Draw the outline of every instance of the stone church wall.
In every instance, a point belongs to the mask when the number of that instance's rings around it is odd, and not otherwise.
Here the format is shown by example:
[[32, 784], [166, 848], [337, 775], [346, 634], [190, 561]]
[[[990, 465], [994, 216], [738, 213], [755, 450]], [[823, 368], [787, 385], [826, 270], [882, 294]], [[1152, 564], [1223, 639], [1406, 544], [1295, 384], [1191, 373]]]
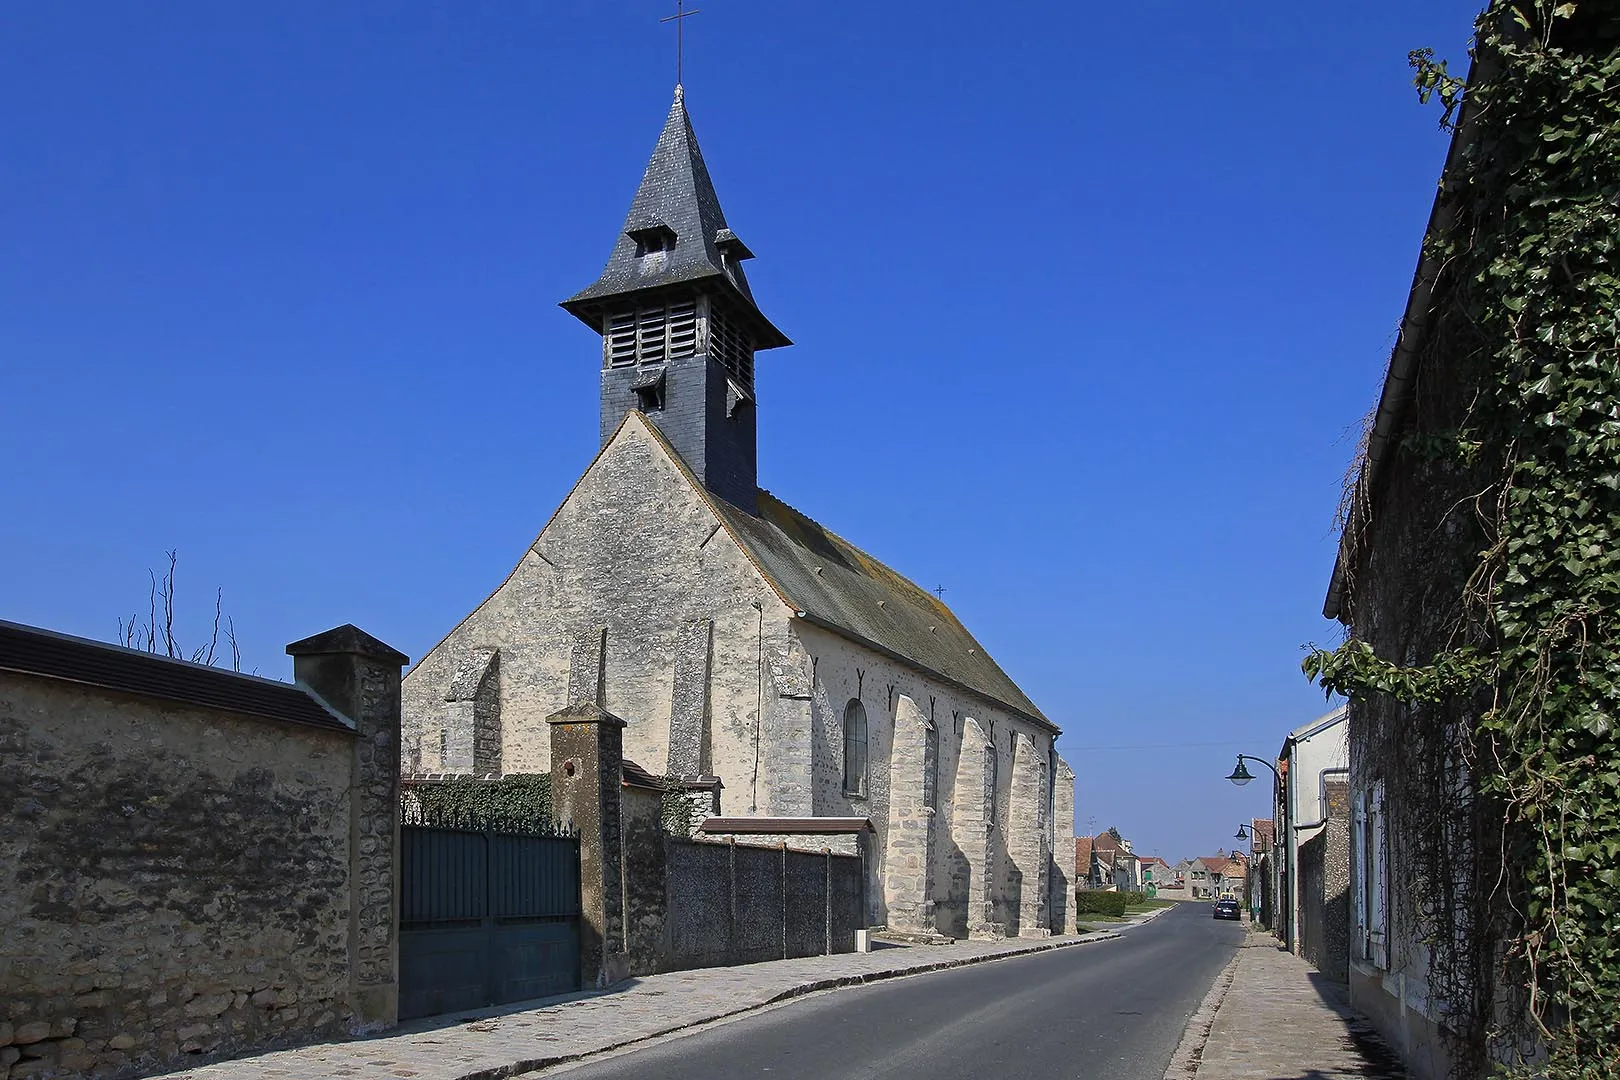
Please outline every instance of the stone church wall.
[[[47, 678], [0, 672], [0, 876], [0, 1075], [134, 1076], [274, 1046], [392, 1024], [397, 1009], [394, 892], [397, 672], [337, 657], [375, 713], [355, 732], [268, 720]], [[379, 821], [368, 810], [378, 799], [386, 806]]]
[[[868, 917], [875, 926], [889, 923], [888, 884], [882, 877], [894, 813], [892, 785], [896, 718], [904, 700], [912, 703], [919, 718], [932, 726], [932, 823], [931, 832], [932, 868], [929, 872], [934, 930], [956, 936], [1000, 934], [1023, 913], [1027, 924], [1046, 925], [1044, 899], [1028, 912], [1013, 909], [1023, 892], [1009, 856], [1009, 838], [1025, 832], [1050, 852], [1050, 825], [1033, 795], [1014, 806], [1012, 798], [1014, 745], [1020, 734], [1036, 748], [1051, 748], [1050, 730], [1019, 719], [971, 694], [940, 683], [832, 633], [799, 620], [793, 624], [813, 671], [811, 722], [813, 761], [813, 813], [817, 816], [867, 816], [874, 824], [873, 858], [867, 868]], [[868, 795], [863, 799], [843, 792], [843, 716], [848, 700], [859, 697], [868, 717]], [[972, 775], [987, 786], [983, 792], [958, 793], [965, 733], [970, 723], [989, 749]], [[976, 897], [987, 880], [995, 918], [987, 918], [964, 888]], [[963, 839], [954, 817], [964, 812], [985, 835]], [[1049, 883], [1049, 872], [1032, 863], [1032, 871]], [[1051, 798], [1049, 777], [1039, 805]]]
[[[593, 464], [506, 581], [406, 676], [406, 740], [411, 771], [441, 771], [450, 752], [481, 761], [478, 748], [498, 745], [500, 773], [535, 772], [550, 768], [545, 717], [579, 699], [593, 701], [625, 720], [624, 755], [652, 771], [719, 776], [725, 816], [862, 816], [874, 823], [863, 887], [869, 924], [948, 932], [1046, 926], [1051, 853], [1050, 778], [1029, 775], [1013, 800], [1015, 740], [1029, 739], [1028, 759], [1051, 757], [1051, 731], [793, 616], [642, 421], [632, 416]], [[966, 872], [952, 817], [965, 724], [972, 719], [990, 746], [980, 774], [993, 797], [980, 811], [973, 876], [994, 907], [987, 915], [956, 888]], [[854, 796], [843, 791], [843, 714], [853, 697], [865, 705], [868, 729], [866, 791]], [[895, 722], [902, 701], [909, 701], [910, 736], [896, 757]], [[904, 890], [903, 911], [889, 912], [890, 878]], [[905, 838], [884, 863], [897, 813]], [[1012, 843], [1019, 837], [1019, 852], [1027, 867], [1012, 863]], [[498, 713], [499, 739], [489, 736], [491, 711]], [[492, 710], [486, 690], [499, 684]]]
[[[623, 754], [654, 772], [719, 775], [724, 783], [725, 813], [803, 813], [780, 802], [784, 792], [805, 787], [785, 782], [796, 770], [808, 770], [808, 741], [795, 749], [791, 725], [773, 707], [782, 694], [777, 682], [793, 647], [787, 628], [789, 614], [660, 446], [637, 422], [629, 422], [592, 465], [504, 583], [408, 674], [404, 683], [407, 760], [416, 772], [447, 769], [440, 749], [472, 744], [473, 738], [452, 731], [470, 711], [456, 700], [468, 660], [492, 652], [498, 659], [499, 773], [545, 772], [550, 764], [545, 718], [581, 694], [627, 720]], [[769, 770], [757, 767], [768, 747], [778, 752]], [[800, 711], [789, 697], [786, 715]]]

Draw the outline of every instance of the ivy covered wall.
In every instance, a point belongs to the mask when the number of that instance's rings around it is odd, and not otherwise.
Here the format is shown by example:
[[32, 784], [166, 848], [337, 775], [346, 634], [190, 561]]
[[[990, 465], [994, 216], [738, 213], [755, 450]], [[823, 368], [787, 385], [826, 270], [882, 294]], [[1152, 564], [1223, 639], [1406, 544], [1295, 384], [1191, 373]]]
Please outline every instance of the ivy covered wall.
[[1396, 353], [1409, 351], [1407, 377], [1386, 387], [1380, 430], [1386, 437], [1360, 475], [1345, 523], [1340, 614], [1351, 632], [1344, 646], [1308, 655], [1306, 673], [1352, 701], [1353, 763], [1363, 777], [1384, 780], [1393, 853], [1410, 871], [1392, 883], [1392, 916], [1412, 930], [1412, 946], [1445, 1021], [1456, 1073], [1476, 1076], [1495, 1061], [1523, 1073], [1572, 1080], [1620, 1077], [1620, 683], [1620, 287], [1615, 260], [1620, 225], [1620, 7], [1613, 0], [1554, 3], [1494, 0], [1477, 22], [1473, 71], [1466, 85], [1425, 51], [1412, 55], [1421, 96], [1438, 100], [1458, 130], [1425, 246], [1425, 261]]

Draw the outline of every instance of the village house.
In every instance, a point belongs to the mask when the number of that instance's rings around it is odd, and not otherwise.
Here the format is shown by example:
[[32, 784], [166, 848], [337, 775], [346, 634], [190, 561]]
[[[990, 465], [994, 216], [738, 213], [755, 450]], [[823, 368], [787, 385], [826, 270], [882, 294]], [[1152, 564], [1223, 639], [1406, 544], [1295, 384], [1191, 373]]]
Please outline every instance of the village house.
[[1342, 706], [1292, 731], [1285, 739], [1277, 758], [1280, 781], [1274, 809], [1278, 844], [1278, 920], [1275, 930], [1287, 948], [1312, 960], [1326, 974], [1342, 981], [1347, 961], [1348, 804], [1349, 729], [1347, 709]]
[[662, 132], [601, 276], [561, 306], [601, 337], [600, 449], [508, 576], [407, 673], [404, 690], [406, 770], [501, 775], [549, 770], [546, 717], [579, 701], [591, 702], [624, 719], [623, 753], [652, 772], [676, 776], [713, 794], [709, 812], [737, 818], [869, 818], [874, 831], [866, 843], [868, 918], [890, 930], [978, 937], [1046, 934], [1072, 909], [1073, 773], [1055, 751], [1057, 728], [938, 597], [757, 485], [755, 355], [791, 344], [757, 305], [741, 264], [754, 254], [727, 224], [678, 86]]

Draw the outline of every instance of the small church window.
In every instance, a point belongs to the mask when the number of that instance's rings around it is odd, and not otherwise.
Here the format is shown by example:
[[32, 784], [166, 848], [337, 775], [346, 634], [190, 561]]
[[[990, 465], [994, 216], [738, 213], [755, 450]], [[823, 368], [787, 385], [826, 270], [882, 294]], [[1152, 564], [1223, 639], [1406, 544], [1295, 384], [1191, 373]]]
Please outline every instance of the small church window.
[[867, 794], [868, 729], [866, 711], [859, 699], [851, 699], [844, 711], [844, 766], [843, 787], [845, 794], [862, 797]]

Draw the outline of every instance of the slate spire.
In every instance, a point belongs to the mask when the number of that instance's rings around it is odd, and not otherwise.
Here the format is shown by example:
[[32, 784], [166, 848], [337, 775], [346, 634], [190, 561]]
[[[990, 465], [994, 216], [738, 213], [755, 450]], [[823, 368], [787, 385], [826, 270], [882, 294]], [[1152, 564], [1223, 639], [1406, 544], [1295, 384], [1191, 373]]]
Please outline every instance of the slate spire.
[[741, 264], [753, 255], [728, 226], [687, 113], [683, 90], [678, 84], [670, 111], [604, 270], [595, 282], [560, 305], [603, 336], [600, 436], [605, 444], [631, 409], [645, 413], [708, 490], [750, 513], [756, 513], [757, 485], [754, 352], [792, 344], [758, 309]]
[[721, 292], [734, 300], [753, 325], [755, 350], [792, 344], [758, 309], [740, 263], [754, 256], [728, 227], [685, 106], [683, 87], [676, 85], [672, 106], [605, 268], [598, 280], [560, 305], [601, 333], [601, 313], [610, 300], [669, 285], [688, 284]]

